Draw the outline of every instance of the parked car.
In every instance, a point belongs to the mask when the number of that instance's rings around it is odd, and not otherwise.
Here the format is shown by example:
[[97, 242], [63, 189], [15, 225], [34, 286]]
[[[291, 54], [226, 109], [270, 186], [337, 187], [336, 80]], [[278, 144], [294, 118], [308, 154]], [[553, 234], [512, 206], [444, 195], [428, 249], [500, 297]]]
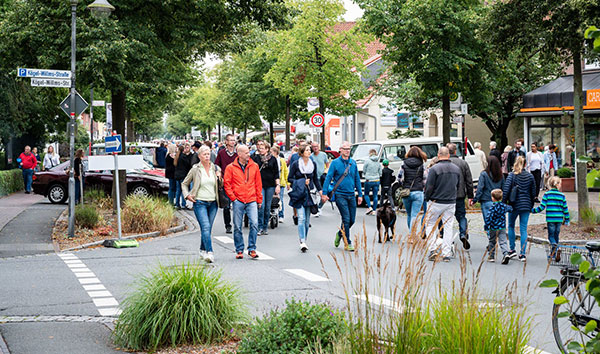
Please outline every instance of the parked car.
[[[34, 193], [46, 196], [51, 203], [65, 203], [68, 198], [69, 160], [47, 171], [34, 172], [32, 187]], [[126, 170], [127, 190], [128, 194], [148, 195], [155, 194], [168, 194], [168, 179], [164, 178], [164, 173], [160, 176], [160, 170], [156, 170], [148, 162], [145, 169]], [[102, 189], [109, 195], [112, 191], [113, 176], [112, 171], [87, 171], [87, 158], [83, 162], [85, 177], [84, 188], [97, 188]]]
[[331, 150], [326, 150], [325, 152], [327, 155], [330, 161], [331, 161], [339, 157], [340, 155], [341, 154], [337, 151]]

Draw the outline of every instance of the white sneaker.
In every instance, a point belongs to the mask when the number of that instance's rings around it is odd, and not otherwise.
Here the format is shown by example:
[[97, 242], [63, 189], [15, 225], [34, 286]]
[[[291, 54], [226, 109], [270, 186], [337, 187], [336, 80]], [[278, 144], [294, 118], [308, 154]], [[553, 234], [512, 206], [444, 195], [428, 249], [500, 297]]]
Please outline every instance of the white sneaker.
[[303, 253], [307, 251], [308, 249], [308, 248], [305, 242], [301, 242], [300, 244], [300, 248]]
[[284, 223], [284, 218], [279, 218], [279, 223]]
[[317, 213], [316, 215], [315, 213], [315, 217], [320, 217], [321, 216], [321, 212], [320, 209]]
[[206, 259], [206, 256], [207, 252], [203, 250], [200, 250], [199, 253], [201, 259], [204, 260]]
[[206, 252], [205, 255], [204, 259], [206, 263], [213, 263], [214, 261], [214, 256], [213, 252]]
[[373, 211], [372, 207], [371, 209], [370, 207], [365, 214], [368, 215], [370, 215]]

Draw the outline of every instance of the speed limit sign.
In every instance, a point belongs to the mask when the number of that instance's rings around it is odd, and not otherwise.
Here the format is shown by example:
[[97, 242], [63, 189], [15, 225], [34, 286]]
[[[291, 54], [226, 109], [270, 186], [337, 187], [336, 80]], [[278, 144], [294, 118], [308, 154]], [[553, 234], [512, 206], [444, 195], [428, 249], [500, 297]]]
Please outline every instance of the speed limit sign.
[[318, 128], [323, 126], [325, 122], [325, 119], [322, 114], [318, 113], [314, 113], [316, 114], [313, 114], [310, 120], [311, 125]]

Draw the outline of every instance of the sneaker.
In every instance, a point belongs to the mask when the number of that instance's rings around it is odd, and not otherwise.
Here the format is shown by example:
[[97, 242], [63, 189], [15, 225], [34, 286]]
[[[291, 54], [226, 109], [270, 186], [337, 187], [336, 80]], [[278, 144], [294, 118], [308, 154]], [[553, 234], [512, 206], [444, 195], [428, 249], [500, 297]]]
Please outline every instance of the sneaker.
[[428, 255], [428, 260], [431, 261], [435, 261], [437, 257], [437, 253], [434, 251], [430, 251]]
[[237, 252], [236, 257], [236, 259], [243, 259], [243, 252]]
[[524, 255], [519, 255], [519, 260], [522, 262], [526, 262], [526, 256]]
[[365, 214], [367, 215], [371, 215], [371, 214], [373, 211], [372, 207], [371, 209], [370, 207], [366, 212]]
[[500, 262], [504, 265], [508, 264], [511, 257], [510, 258], [509, 254], [505, 254], [503, 257], [502, 262]]
[[354, 252], [355, 250], [354, 246], [351, 244], [347, 245], [349, 246], [345, 246], [344, 250], [345, 248], [345, 250], [350, 252]]
[[256, 252], [255, 250], [251, 250], [253, 251], [249, 251], [248, 254], [252, 259], [258, 259], [259, 257], [259, 256]]
[[305, 253], [308, 249], [308, 248], [305, 242], [301, 242], [300, 244], [300, 248], [303, 253]]
[[489, 262], [494, 263], [495, 261], [495, 257], [490, 255], [487, 260]]
[[336, 248], [339, 247], [341, 240], [341, 234], [339, 230], [336, 234], [335, 240], [334, 241], [334, 245]]
[[232, 227], [230, 226], [226, 226], [226, 234], [232, 234]]
[[297, 216], [293, 216], [293, 221], [295, 226], [296, 225], [297, 227], [298, 223], [298, 218]]
[[207, 257], [206, 256], [207, 252], [203, 250], [200, 250], [199, 253], [200, 258], [203, 260]]
[[257, 236], [262, 236], [263, 232], [262, 230], [258, 230], [257, 232]]
[[268, 231], [265, 229], [266, 230], [262, 230], [262, 235], [268, 235]]
[[32, 192], [28, 191], [25, 191], [25, 194], [29, 194]]
[[451, 258], [449, 256], [445, 256], [444, 258], [443, 256], [443, 261], [446, 262], [450, 262]]
[[471, 247], [469, 242], [468, 240], [468, 236], [466, 236], [460, 239], [463, 245], [464, 249], [468, 250]]
[[280, 217], [279, 219], [279, 223], [284, 223], [284, 218]]
[[213, 252], [206, 252], [204, 259], [206, 263], [213, 263], [214, 261], [214, 256]]
[[511, 250], [508, 254], [509, 258], [513, 259], [517, 257], [517, 254], [515, 250]]
[[320, 209], [317, 213], [316, 215], [315, 213], [315, 217], [317, 217], [317, 218], [321, 216], [321, 212]]

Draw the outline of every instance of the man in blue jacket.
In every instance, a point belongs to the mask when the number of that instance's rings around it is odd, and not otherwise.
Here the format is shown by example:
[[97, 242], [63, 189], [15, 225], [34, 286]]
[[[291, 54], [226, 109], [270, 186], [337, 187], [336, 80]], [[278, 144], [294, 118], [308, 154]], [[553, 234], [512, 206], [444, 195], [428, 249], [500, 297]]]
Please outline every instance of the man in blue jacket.
[[[342, 228], [345, 236], [345, 250], [352, 252], [355, 247], [351, 244], [350, 229], [355, 222], [357, 202], [362, 204], [362, 191], [359, 174], [356, 163], [350, 156], [350, 143], [346, 141], [341, 144], [340, 151], [340, 156], [331, 163], [326, 177], [323, 186], [324, 193], [322, 199], [325, 203], [329, 198], [326, 192], [332, 192], [332, 201], [335, 201], [337, 207], [340, 213], [342, 221], [341, 230]], [[343, 234], [338, 230], [334, 243], [335, 247], [339, 246]], [[358, 200], [355, 199], [355, 191], [358, 191]]]

